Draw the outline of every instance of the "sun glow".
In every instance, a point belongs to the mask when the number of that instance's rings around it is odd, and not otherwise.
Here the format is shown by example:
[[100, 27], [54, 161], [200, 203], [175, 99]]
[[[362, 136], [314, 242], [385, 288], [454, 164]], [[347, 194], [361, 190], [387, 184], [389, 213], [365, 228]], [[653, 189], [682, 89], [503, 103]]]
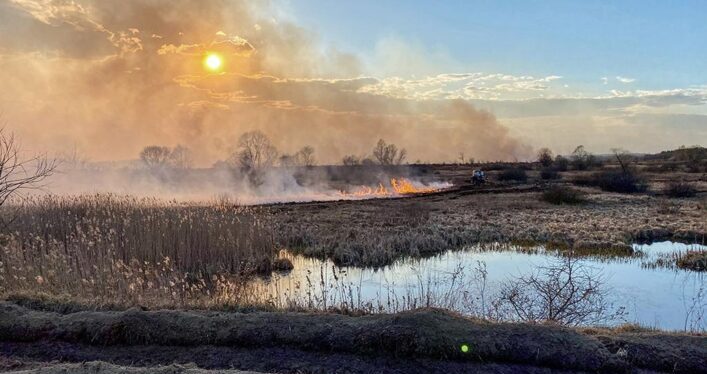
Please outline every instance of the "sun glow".
[[209, 70], [213, 71], [217, 71], [221, 69], [223, 64], [223, 61], [220, 55], [214, 53], [210, 53], [205, 57], [203, 62], [205, 67]]

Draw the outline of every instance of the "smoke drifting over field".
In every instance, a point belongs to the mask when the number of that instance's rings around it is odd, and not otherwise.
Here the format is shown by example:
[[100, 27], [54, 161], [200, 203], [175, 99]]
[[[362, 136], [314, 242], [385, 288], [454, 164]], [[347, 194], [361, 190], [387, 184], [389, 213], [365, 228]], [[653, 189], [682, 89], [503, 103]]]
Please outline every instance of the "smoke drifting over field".
[[[264, 132], [282, 152], [290, 153], [307, 144], [315, 148], [319, 163], [338, 163], [345, 154], [366, 155], [379, 137], [407, 148], [410, 161], [447, 161], [456, 159], [459, 152], [481, 160], [528, 158], [532, 149], [513, 138], [492, 114], [474, 109], [468, 102], [459, 100], [411, 100], [365, 91], [367, 87], [382, 81], [368, 76], [357, 56], [322, 46], [314, 34], [288, 21], [268, 2], [214, 1], [64, 1], [16, 0], [0, 3], [0, 33], [14, 37], [0, 39], [0, 78], [3, 82], [0, 103], [7, 126], [23, 140], [25, 147], [35, 151], [64, 152], [74, 146], [91, 161], [135, 159], [143, 146], [154, 144], [173, 146], [180, 143], [192, 149], [196, 165], [209, 166], [229, 155], [242, 132], [258, 129]], [[222, 54], [225, 68], [219, 73], [205, 72], [201, 61], [208, 50]]]
[[377, 167], [315, 167], [311, 168], [272, 168], [264, 172], [261, 184], [253, 185], [246, 176], [228, 168], [190, 169], [181, 170], [133, 168], [69, 169], [61, 170], [46, 181], [47, 190], [57, 194], [80, 195], [84, 194], [107, 193], [122, 195], [153, 197], [163, 200], [202, 202], [220, 201], [225, 199], [247, 205], [266, 203], [365, 199], [369, 198], [398, 197], [413, 193], [427, 193], [449, 187], [451, 183], [421, 177], [409, 167], [392, 167], [387, 170]]

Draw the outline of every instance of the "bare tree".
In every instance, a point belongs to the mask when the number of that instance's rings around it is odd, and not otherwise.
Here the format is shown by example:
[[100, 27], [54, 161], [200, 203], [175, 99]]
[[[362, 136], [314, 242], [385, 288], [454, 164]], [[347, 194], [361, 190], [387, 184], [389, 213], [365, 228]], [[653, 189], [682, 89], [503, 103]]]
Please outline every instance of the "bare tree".
[[22, 158], [20, 147], [13, 134], [4, 132], [4, 129], [0, 129], [0, 206], [4, 205], [8, 199], [16, 195], [24, 190], [36, 189], [41, 187], [41, 182], [54, 173], [56, 166], [56, 161], [48, 159], [46, 156], [38, 155], [26, 158]]
[[629, 165], [633, 158], [628, 151], [620, 148], [612, 148], [611, 150], [614, 155], [624, 174], [628, 174], [630, 172]]
[[71, 150], [59, 153], [56, 158], [58, 168], [62, 170], [77, 170], [84, 169], [88, 168], [89, 164], [88, 158], [83, 155], [80, 151], [76, 145], [74, 145]]
[[585, 170], [590, 168], [594, 166], [597, 162], [595, 156], [590, 153], [586, 151], [583, 145], [579, 145], [571, 154], [571, 162], [574, 169], [579, 170]]
[[140, 154], [140, 158], [146, 166], [150, 168], [163, 167], [167, 165], [170, 160], [172, 150], [168, 147], [152, 145], [153, 146], [148, 146], [143, 149]]
[[395, 144], [387, 144], [383, 139], [379, 139], [378, 143], [376, 145], [373, 150], [373, 155], [379, 164], [384, 165], [390, 165], [399, 164], [403, 163], [406, 158], [407, 152], [404, 148], [399, 150]]
[[305, 146], [297, 153], [300, 163], [300, 165], [308, 167], [314, 166], [316, 162], [315, 160], [314, 153], [315, 152], [313, 147], [309, 146]]
[[170, 151], [170, 153], [168, 162], [169, 166], [179, 169], [187, 169], [191, 167], [193, 163], [191, 151], [190, 149], [182, 145], [178, 145]]
[[267, 136], [259, 130], [243, 133], [239, 139], [236, 155], [238, 162], [242, 169], [247, 170], [262, 170], [273, 166], [277, 158], [278, 152]]
[[358, 157], [354, 155], [345, 155], [342, 160], [342, 164], [347, 166], [360, 165], [362, 160]]
[[140, 158], [147, 167], [151, 169], [188, 169], [192, 164], [192, 157], [191, 152], [186, 146], [178, 145], [173, 148], [162, 146], [152, 145], [144, 148], [140, 154]]
[[601, 274], [584, 265], [575, 258], [568, 256], [547, 266], [539, 267], [537, 272], [529, 275], [516, 278], [503, 284], [501, 288], [501, 299], [510, 305], [511, 314], [524, 321], [550, 321], [573, 326], [589, 323], [597, 323], [616, 318], [622, 314], [623, 308], [612, 313], [611, 307], [606, 300], [607, 292], [603, 289], [604, 279]]
[[264, 171], [274, 166], [278, 156], [278, 152], [276, 148], [265, 134], [259, 130], [243, 133], [239, 139], [237, 150], [231, 154], [227, 162], [232, 168], [240, 168], [241, 172], [247, 174], [253, 184], [258, 185], [262, 184]]
[[537, 158], [538, 162], [544, 167], [549, 167], [552, 165], [553, 161], [553, 155], [551, 150], [547, 148], [542, 148], [538, 151]]

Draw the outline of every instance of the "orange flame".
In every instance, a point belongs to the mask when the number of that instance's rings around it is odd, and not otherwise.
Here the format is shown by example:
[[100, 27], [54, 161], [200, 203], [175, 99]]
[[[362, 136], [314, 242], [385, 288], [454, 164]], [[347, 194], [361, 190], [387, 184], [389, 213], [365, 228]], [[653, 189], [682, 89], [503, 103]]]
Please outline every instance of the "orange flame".
[[381, 183], [376, 187], [365, 186], [361, 186], [354, 190], [349, 192], [345, 191], [340, 191], [341, 195], [352, 197], [380, 197], [427, 193], [435, 192], [439, 190], [438, 188], [428, 187], [417, 187], [410, 181], [404, 178], [391, 178], [390, 183], [390, 189]]

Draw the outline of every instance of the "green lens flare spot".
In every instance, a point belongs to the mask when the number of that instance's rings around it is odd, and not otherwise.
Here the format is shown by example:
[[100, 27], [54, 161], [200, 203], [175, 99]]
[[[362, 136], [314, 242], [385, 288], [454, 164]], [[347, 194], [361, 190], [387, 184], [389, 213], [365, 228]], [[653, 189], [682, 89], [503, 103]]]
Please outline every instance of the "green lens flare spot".
[[467, 353], [471, 350], [470, 349], [469, 345], [465, 344], [462, 344], [460, 348], [461, 348], [461, 352], [463, 353]]

